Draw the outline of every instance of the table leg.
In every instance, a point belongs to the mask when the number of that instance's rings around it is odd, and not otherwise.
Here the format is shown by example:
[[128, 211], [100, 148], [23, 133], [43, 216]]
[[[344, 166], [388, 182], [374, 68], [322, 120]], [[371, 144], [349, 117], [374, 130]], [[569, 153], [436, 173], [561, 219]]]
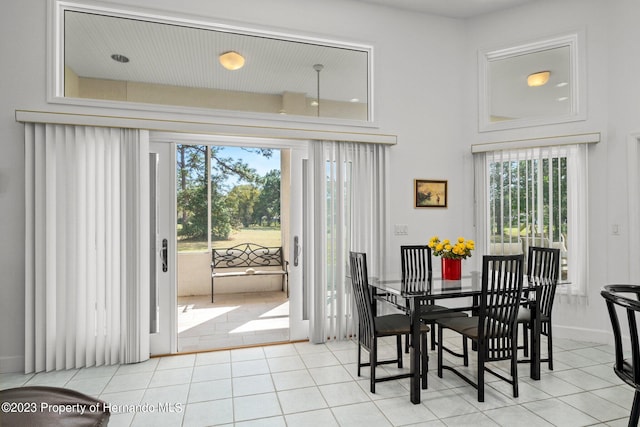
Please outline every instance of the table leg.
[[420, 377], [421, 369], [420, 329], [419, 309], [417, 309], [420, 303], [419, 298], [411, 298], [410, 301], [411, 335], [410, 358], [410, 371], [412, 375], [410, 378], [410, 399], [412, 403], [417, 404], [421, 403], [421, 381]]
[[530, 349], [531, 353], [530, 358], [530, 378], [536, 380], [540, 380], [540, 337], [541, 327], [538, 299], [530, 303], [531, 317]]

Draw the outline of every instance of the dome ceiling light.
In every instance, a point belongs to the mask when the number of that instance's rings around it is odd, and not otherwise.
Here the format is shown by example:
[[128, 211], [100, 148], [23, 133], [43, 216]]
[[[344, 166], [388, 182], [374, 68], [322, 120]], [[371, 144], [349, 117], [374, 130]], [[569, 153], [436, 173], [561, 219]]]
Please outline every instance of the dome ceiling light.
[[234, 51], [229, 51], [224, 53], [219, 56], [219, 60], [222, 66], [228, 70], [237, 70], [243, 67], [245, 62], [245, 58], [240, 54]]
[[548, 81], [550, 76], [550, 71], [541, 71], [534, 73], [530, 74], [527, 78], [527, 82], [528, 86], [532, 87], [536, 87], [545, 85]]

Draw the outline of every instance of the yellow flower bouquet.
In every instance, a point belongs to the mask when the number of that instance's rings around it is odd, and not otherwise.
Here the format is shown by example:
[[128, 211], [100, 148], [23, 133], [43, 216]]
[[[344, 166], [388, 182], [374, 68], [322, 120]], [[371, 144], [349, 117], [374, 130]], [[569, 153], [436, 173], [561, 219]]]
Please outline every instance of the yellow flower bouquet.
[[472, 252], [475, 248], [475, 242], [472, 240], [467, 240], [460, 236], [454, 244], [449, 239], [441, 240], [438, 236], [434, 236], [430, 240], [428, 244], [435, 256], [439, 256], [450, 259], [465, 259], [472, 256]]

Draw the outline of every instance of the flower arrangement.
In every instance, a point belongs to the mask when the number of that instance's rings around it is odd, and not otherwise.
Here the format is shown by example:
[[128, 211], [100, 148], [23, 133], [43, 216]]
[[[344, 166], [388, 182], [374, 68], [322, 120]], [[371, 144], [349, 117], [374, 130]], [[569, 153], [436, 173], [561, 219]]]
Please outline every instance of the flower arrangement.
[[443, 258], [454, 259], [465, 259], [471, 256], [472, 251], [475, 249], [475, 242], [472, 240], [466, 240], [460, 236], [454, 244], [448, 239], [442, 240], [437, 236], [433, 236], [427, 245], [432, 249], [432, 253], [436, 256], [442, 256]]

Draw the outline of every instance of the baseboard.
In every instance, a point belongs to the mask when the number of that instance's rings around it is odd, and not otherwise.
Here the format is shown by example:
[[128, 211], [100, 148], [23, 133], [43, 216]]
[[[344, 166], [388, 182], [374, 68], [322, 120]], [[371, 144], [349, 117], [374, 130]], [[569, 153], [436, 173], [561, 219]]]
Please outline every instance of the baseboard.
[[583, 328], [572, 326], [557, 325], [553, 324], [553, 338], [560, 338], [604, 344], [613, 344], [613, 333], [609, 330], [600, 330]]
[[23, 373], [25, 368], [24, 356], [14, 356], [12, 357], [0, 357], [0, 374], [9, 373]]

